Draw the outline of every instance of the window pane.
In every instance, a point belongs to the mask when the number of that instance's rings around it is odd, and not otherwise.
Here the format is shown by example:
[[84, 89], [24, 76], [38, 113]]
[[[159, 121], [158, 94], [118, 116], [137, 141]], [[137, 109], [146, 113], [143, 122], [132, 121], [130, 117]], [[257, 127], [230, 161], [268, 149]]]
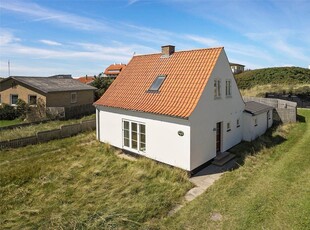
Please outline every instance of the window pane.
[[129, 130], [129, 122], [128, 121], [124, 121], [124, 129]]
[[132, 137], [131, 135], [132, 140], [137, 141], [137, 133], [136, 132], [132, 132]]
[[146, 143], [144, 142], [146, 142], [145, 139], [146, 139], [144, 134], [140, 134], [140, 142]]
[[146, 150], [145, 143], [142, 143], [141, 141], [140, 146], [140, 151], [145, 151]]
[[137, 141], [132, 140], [132, 149], [137, 149]]
[[12, 95], [11, 98], [11, 104], [17, 104], [18, 99], [18, 95]]
[[146, 134], [145, 133], [145, 125], [140, 124], [140, 133]]
[[125, 138], [129, 138], [129, 130], [124, 130], [124, 136]]
[[29, 96], [29, 104], [32, 105], [36, 105], [37, 101], [37, 96]]
[[131, 123], [131, 128], [133, 132], [137, 132], [137, 123]]
[[125, 138], [124, 139], [124, 146], [129, 147], [129, 139]]

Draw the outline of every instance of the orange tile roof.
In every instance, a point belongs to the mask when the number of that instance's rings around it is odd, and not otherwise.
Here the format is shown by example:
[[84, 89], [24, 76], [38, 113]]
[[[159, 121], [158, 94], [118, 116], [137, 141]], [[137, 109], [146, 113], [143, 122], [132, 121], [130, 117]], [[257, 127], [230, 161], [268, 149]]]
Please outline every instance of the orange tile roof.
[[86, 77], [81, 77], [76, 80], [80, 81], [82, 83], [86, 84], [91, 82], [95, 80], [95, 77], [91, 76], [86, 76], [88, 77], [84, 76]]
[[120, 72], [122, 71], [125, 66], [126, 68], [126, 64], [113, 64], [108, 67], [106, 69], [104, 73], [105, 74], [118, 74], [118, 72], [114, 72], [114, 71], [118, 71]]
[[[93, 104], [98, 105], [125, 109], [185, 118], [189, 117], [195, 108], [202, 93], [212, 72], [216, 62], [223, 48], [214, 48], [175, 52], [169, 58], [164, 58], [161, 53], [148, 55], [134, 56], [124, 70], [120, 74], [100, 99]], [[147, 92], [151, 85], [158, 75], [167, 75], [158, 93], [151, 93]]]

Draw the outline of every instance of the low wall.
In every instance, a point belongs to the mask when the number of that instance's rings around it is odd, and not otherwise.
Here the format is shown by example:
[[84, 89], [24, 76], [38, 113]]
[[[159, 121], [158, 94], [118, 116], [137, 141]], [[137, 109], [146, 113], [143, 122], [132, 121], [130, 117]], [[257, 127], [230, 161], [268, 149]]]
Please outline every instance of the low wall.
[[5, 130], [17, 128], [28, 126], [37, 124], [46, 123], [52, 120], [47, 119], [45, 120], [38, 121], [32, 122], [30, 122], [18, 124], [12, 125], [1, 127], [0, 126], [0, 131]]
[[97, 120], [94, 119], [90, 120], [86, 120], [79, 123], [68, 125], [64, 125], [57, 129], [50, 130], [38, 132], [35, 136], [20, 138], [12, 140], [2, 141], [0, 143], [0, 149], [13, 148], [23, 147], [29, 145], [34, 145], [34, 144], [47, 142], [51, 140], [60, 139], [72, 136], [82, 132], [84, 132], [97, 129], [96, 128], [96, 121]]
[[244, 102], [250, 101], [254, 101], [271, 106], [275, 108], [273, 112], [273, 119], [275, 120], [283, 123], [296, 122], [297, 114], [297, 104], [298, 103], [289, 101], [278, 99], [264, 98], [252, 97], [243, 97]]

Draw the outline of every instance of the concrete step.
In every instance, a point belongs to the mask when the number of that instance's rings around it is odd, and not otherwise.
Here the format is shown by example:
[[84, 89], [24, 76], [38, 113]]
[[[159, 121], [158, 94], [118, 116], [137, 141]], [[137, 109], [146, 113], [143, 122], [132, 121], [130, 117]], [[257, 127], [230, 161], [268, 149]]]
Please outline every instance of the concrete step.
[[216, 157], [213, 159], [217, 160], [220, 160], [228, 156], [230, 153], [226, 151], [226, 152], [217, 153]]
[[222, 166], [226, 164], [228, 162], [235, 158], [235, 155], [230, 153], [224, 155], [226, 156], [219, 159], [216, 159], [216, 157], [212, 163], [214, 165], [218, 166]]

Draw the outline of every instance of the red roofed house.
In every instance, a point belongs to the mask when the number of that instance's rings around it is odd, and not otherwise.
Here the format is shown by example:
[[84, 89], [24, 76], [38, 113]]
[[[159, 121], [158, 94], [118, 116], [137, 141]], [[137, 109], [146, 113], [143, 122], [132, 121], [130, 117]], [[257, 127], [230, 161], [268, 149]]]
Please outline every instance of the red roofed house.
[[95, 77], [93, 76], [87, 76], [86, 74], [85, 78], [83, 75], [83, 77], [79, 77], [77, 80], [80, 82], [88, 85], [92, 83], [95, 79]]
[[121, 64], [123, 63], [117, 64], [113, 63], [115, 64], [113, 64], [106, 68], [106, 69], [104, 73], [105, 76], [111, 78], [116, 78], [120, 73], [126, 66], [126, 64]]
[[[97, 137], [100, 141], [108, 143], [114, 146], [158, 161], [184, 169], [188, 171], [192, 171], [238, 143], [243, 139], [243, 113], [245, 109], [245, 104], [241, 96], [231, 70], [224, 48], [214, 48], [175, 52], [174, 46], [162, 46], [162, 53], [134, 56], [126, 67], [115, 80], [102, 97], [95, 103], [97, 120]], [[249, 122], [253, 119], [249, 116]]]

